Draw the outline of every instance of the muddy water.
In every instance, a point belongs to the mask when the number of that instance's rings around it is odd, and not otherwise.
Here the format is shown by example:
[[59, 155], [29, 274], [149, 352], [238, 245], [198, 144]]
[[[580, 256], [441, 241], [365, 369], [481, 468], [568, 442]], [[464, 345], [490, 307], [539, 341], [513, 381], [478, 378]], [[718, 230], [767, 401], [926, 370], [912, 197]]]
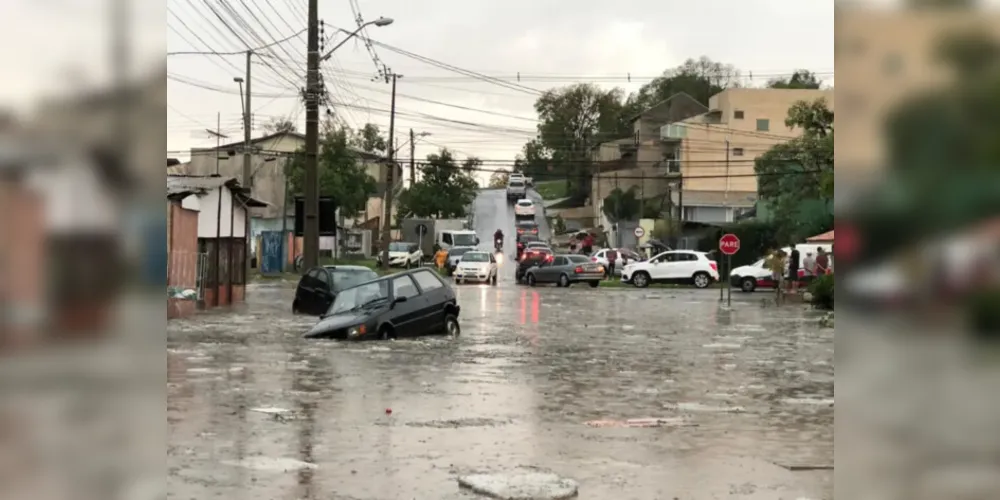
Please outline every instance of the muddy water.
[[[578, 481], [580, 498], [606, 499], [713, 498], [832, 498], [832, 470], [793, 472], [779, 466], [825, 466], [833, 464], [833, 330], [819, 330], [815, 315], [798, 308], [762, 308], [760, 296], [736, 296], [731, 309], [720, 308], [716, 291], [524, 288], [511, 285], [458, 287], [463, 333], [458, 339], [435, 338], [356, 344], [303, 340], [299, 336], [316, 320], [290, 315], [291, 282], [251, 286], [247, 306], [233, 311], [204, 314], [169, 324], [169, 488], [171, 498], [445, 499], [474, 497], [458, 488], [457, 475], [520, 469], [553, 472]], [[592, 421], [621, 421], [640, 418], [663, 418], [660, 426], [587, 425]]]

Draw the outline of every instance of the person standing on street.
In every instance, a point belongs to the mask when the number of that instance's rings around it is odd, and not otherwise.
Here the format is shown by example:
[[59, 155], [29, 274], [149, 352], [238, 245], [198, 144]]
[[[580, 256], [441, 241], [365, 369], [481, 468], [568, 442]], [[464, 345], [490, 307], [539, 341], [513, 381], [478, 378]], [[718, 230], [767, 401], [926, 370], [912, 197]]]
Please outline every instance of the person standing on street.
[[616, 262], [618, 258], [618, 254], [616, 249], [612, 248], [607, 251], [606, 255], [608, 262], [606, 269], [606, 279], [614, 279]]
[[594, 237], [591, 233], [587, 233], [582, 243], [582, 253], [589, 256], [593, 251]]
[[811, 281], [815, 274], [816, 259], [813, 256], [812, 252], [807, 252], [803, 260], [802, 269], [803, 269], [806, 281]]
[[788, 277], [791, 293], [797, 293], [798, 283], [798, 277], [800, 253], [798, 249], [793, 246], [790, 253], [787, 266], [788, 268]]
[[818, 253], [816, 260], [816, 268], [815, 275], [818, 277], [829, 273], [829, 260], [828, 256], [826, 252], [823, 248], [819, 248]]

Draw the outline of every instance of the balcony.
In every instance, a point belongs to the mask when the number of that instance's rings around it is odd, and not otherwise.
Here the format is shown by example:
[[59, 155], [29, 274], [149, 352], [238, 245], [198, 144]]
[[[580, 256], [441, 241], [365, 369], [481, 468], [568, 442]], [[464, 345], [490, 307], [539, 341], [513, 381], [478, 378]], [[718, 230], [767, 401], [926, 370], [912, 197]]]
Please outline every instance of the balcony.
[[664, 142], [681, 142], [686, 136], [687, 128], [685, 124], [673, 123], [660, 126], [660, 139]]

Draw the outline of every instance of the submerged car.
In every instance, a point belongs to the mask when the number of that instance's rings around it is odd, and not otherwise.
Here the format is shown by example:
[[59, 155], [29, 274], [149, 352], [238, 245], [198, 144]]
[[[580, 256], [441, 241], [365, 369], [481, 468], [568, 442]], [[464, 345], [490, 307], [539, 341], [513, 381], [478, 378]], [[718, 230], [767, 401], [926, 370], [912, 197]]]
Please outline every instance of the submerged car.
[[373, 280], [378, 278], [378, 274], [367, 266], [322, 266], [313, 268], [303, 275], [297, 286], [292, 306], [293, 313], [319, 316], [327, 311], [340, 291], [358, 284]]
[[460, 309], [453, 291], [436, 272], [425, 268], [390, 275], [341, 291], [319, 323], [303, 336], [307, 338], [328, 338], [344, 340], [384, 340], [440, 333], [456, 336], [460, 334], [458, 319]]

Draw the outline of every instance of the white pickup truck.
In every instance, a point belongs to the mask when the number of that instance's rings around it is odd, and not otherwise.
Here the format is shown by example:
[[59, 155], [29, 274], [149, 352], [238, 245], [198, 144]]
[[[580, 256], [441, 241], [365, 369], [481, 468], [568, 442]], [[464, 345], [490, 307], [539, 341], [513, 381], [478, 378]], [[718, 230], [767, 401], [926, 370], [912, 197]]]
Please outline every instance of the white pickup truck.
[[526, 183], [523, 177], [521, 178], [513, 178], [508, 181], [507, 190], [506, 190], [508, 202], [513, 203], [526, 197], [526, 189], [527, 191]]

